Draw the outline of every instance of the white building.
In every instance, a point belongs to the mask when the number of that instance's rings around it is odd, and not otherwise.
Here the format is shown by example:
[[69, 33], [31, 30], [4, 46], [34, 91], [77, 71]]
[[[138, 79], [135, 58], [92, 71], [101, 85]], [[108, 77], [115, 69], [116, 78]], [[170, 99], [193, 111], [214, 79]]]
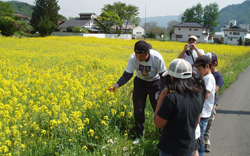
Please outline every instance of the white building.
[[231, 25], [231, 27], [236, 26], [237, 22], [236, 20], [229, 20], [229, 24], [226, 24], [222, 26], [221, 31], [222, 33], [223, 31], [223, 29], [230, 28]]
[[[142, 34], [143, 36], [145, 32], [144, 28], [140, 27], [142, 26], [129, 25], [125, 26], [127, 25], [122, 25], [122, 31], [123, 33], [132, 34], [132, 35], [137, 37], [139, 38], [143, 37]], [[113, 29], [114, 32], [116, 30], [116, 26], [114, 26], [110, 27]]]
[[250, 32], [250, 24], [239, 24], [239, 27], [246, 30], [248, 32]]
[[193, 35], [197, 36], [198, 40], [198, 42], [202, 42], [206, 43], [208, 42], [209, 32], [210, 34], [210, 29], [198, 23], [192, 22], [185, 22], [187, 23], [178, 24], [174, 26], [174, 34], [172, 34], [172, 40], [175, 41], [188, 41], [189, 36]]
[[140, 27], [142, 26], [138, 26], [134, 28], [132, 34], [133, 34], [140, 38], [144, 36], [141, 36], [145, 34], [145, 32], [144, 28]]
[[241, 37], [242, 40], [242, 44], [244, 44], [245, 39], [247, 35], [247, 31], [246, 30], [241, 28], [237, 26], [234, 26], [229, 28], [223, 29], [224, 33], [224, 44], [237, 45], [239, 45], [239, 41]]

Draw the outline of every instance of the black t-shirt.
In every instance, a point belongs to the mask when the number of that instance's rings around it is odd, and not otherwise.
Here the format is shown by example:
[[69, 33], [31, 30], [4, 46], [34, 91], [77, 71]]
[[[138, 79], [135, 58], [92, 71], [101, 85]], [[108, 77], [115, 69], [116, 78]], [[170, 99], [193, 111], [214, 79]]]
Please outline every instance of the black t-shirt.
[[171, 155], [178, 156], [183, 156], [191, 154], [195, 148], [195, 133], [196, 125], [198, 118], [202, 111], [203, 103], [203, 97], [200, 93], [199, 95], [193, 94], [182, 95], [182, 94], [178, 92], [174, 92], [169, 94], [165, 97], [159, 110], [157, 113], [158, 116], [166, 120], [168, 120], [167, 124], [163, 127], [162, 137], [158, 145], [157, 145], [159, 149]]

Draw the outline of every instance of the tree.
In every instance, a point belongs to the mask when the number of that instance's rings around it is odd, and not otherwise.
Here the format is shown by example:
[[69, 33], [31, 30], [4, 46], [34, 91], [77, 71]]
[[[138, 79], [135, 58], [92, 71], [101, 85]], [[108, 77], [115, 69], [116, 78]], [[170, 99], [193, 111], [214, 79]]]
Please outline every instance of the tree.
[[20, 20], [21, 22], [22, 18], [18, 16], [12, 15], [13, 16], [9, 16], [16, 21]]
[[169, 34], [170, 40], [172, 37], [173, 32], [174, 34], [174, 26], [180, 23], [180, 22], [173, 20], [174, 21], [169, 21], [168, 24], [168, 26], [166, 30], [166, 33]]
[[[35, 6], [33, 8], [34, 12], [32, 14], [32, 18], [30, 22], [30, 23], [34, 28], [35, 31], [38, 31], [38, 23], [40, 23], [41, 19], [45, 19], [45, 17], [46, 15], [49, 20], [49, 21], [56, 25], [57, 25], [59, 19], [59, 15], [58, 12], [60, 9], [60, 8], [57, 3], [59, 2], [56, 0], [35, 0]], [[53, 27], [50, 27], [54, 29], [55, 29], [54, 25]], [[54, 30], [53, 31], [51, 30], [50, 32], [53, 32]]]
[[209, 27], [210, 28], [212, 33], [214, 34], [215, 33], [215, 29], [217, 26], [218, 22], [215, 21], [218, 19], [219, 15], [219, 8], [217, 3], [212, 3], [210, 4], [205, 6], [203, 13], [204, 11], [204, 18], [203, 16], [204, 21], [204, 25], [205, 27]]
[[166, 31], [167, 30], [163, 27], [156, 26], [155, 31], [155, 33], [157, 36], [158, 34], [161, 39], [162, 35], [164, 35]]
[[64, 16], [59, 14], [59, 16], [58, 20], [61, 21], [67, 21], [68, 19]]
[[138, 16], [139, 12], [138, 13], [139, 9], [139, 8], [133, 5], [129, 5], [127, 6], [126, 7], [126, 12], [124, 16], [124, 20], [123, 22], [125, 25], [125, 33], [127, 33], [127, 26], [128, 24], [137, 25], [135, 26], [139, 25], [140, 19]]
[[5, 36], [10, 36], [14, 35], [15, 32], [17, 28], [15, 27], [17, 27], [15, 23], [14, 24], [14, 19], [13, 19], [9, 17], [2, 17], [4, 18], [0, 19], [0, 26], [1, 34]]
[[50, 35], [58, 26], [59, 25], [55, 24], [51, 21], [50, 21], [48, 16], [45, 16], [43, 19], [41, 16], [41, 19], [39, 23], [38, 24], [37, 29], [41, 36], [44, 37]]
[[217, 21], [216, 23], [217, 17], [218, 19], [219, 11], [218, 4], [216, 3], [212, 3], [208, 5], [206, 5], [203, 9], [200, 3], [197, 4], [197, 5], [187, 9], [186, 10], [183, 14], [181, 18], [181, 23], [188, 22], [196, 22], [205, 26], [206, 27], [210, 28], [213, 33], [218, 23]]
[[69, 15], [68, 19], [70, 20], [71, 19], [80, 18], [78, 17], [71, 17]]
[[[101, 15], [99, 16], [98, 17], [99, 21], [102, 23], [105, 28], [105, 33], [110, 33], [110, 30], [112, 26], [117, 25], [115, 26], [120, 26], [122, 25], [122, 21], [121, 21], [119, 16], [118, 15], [118, 14], [113, 11], [108, 11], [110, 12], [103, 11]], [[117, 29], [119, 27], [116, 27], [116, 31]], [[118, 33], [117, 31], [116, 33]]]
[[11, 7], [11, 3], [8, 3], [0, 1], [0, 17], [3, 16], [9, 16], [13, 15], [14, 11]]
[[125, 26], [125, 31], [126, 29], [128, 24], [137, 25], [139, 24], [140, 20], [140, 18], [138, 16], [139, 12], [139, 8], [133, 5], [126, 5], [125, 3], [119, 2], [114, 2], [113, 5], [107, 4], [102, 8], [102, 11], [108, 12], [112, 11], [116, 13], [119, 17], [121, 21], [121, 25], [116, 24], [115, 26], [121, 31], [123, 28], [123, 23]]
[[201, 4], [199, 2], [196, 7], [194, 7], [195, 14], [194, 18], [196, 22], [201, 24], [203, 21], [203, 8]]
[[16, 21], [17, 26], [18, 24], [17, 31], [22, 31], [28, 34], [26, 35], [29, 36], [29, 34], [32, 29], [32, 27], [25, 21], [20, 20]]
[[182, 23], [185, 22], [196, 22], [200, 24], [202, 24], [203, 20], [203, 8], [201, 4], [199, 3], [195, 6], [194, 6], [191, 8], [186, 9], [181, 18]]
[[243, 45], [243, 42], [241, 36], [239, 39], [239, 45]]
[[147, 30], [146, 34], [148, 38], [156, 38], [156, 31], [155, 31], [157, 27], [157, 23], [154, 21], [152, 22], [148, 22], [144, 24], [144, 29]]

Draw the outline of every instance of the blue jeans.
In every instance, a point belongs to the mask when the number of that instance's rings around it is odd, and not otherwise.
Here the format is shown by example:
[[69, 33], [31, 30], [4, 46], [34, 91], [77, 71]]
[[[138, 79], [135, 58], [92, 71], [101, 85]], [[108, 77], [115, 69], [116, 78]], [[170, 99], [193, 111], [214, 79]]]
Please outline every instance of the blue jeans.
[[[174, 156], [169, 154], [168, 154], [160, 150], [160, 156]], [[192, 156], [193, 154], [192, 152], [190, 155], [186, 155], [188, 156]]]
[[204, 143], [204, 134], [206, 130], [206, 128], [208, 124], [209, 118], [201, 118], [200, 123], [199, 123], [202, 139], [202, 145], [200, 149], [198, 150], [199, 154], [199, 156], [203, 156], [205, 152]]

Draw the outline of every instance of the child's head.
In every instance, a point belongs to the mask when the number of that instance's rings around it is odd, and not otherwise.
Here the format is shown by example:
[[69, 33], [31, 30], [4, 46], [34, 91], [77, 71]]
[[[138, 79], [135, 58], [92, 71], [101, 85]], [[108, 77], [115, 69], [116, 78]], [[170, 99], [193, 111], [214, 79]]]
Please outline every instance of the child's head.
[[[192, 67], [190, 64], [190, 63], [183, 59], [174, 59], [170, 64], [168, 68], [167, 74], [166, 81], [166, 85], [169, 90], [175, 91], [179, 92], [184, 95], [190, 93], [198, 93], [198, 90], [195, 83], [192, 78]], [[166, 74], [166, 73], [163, 75], [164, 77]]]
[[192, 77], [197, 89], [199, 90], [199, 93], [200, 91], [205, 98], [206, 92], [206, 88], [204, 80], [197, 68], [193, 68], [192, 71]]
[[196, 60], [192, 65], [192, 66], [197, 68], [202, 76], [204, 76], [211, 73], [211, 69], [212, 61], [209, 56], [205, 55], [201, 55], [203, 56], [199, 56]]
[[218, 64], [217, 55], [215, 53], [209, 52], [204, 55], [206, 55], [210, 57], [212, 61], [212, 68], [215, 68]]

